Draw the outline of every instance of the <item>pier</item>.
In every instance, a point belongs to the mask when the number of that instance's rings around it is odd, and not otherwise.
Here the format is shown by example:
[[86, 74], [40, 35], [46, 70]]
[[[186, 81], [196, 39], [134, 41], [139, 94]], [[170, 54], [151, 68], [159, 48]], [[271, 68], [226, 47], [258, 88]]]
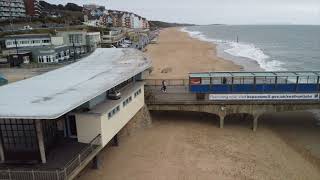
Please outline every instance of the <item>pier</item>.
[[252, 130], [257, 131], [259, 117], [265, 114], [269, 114], [282, 112], [299, 111], [318, 109], [320, 108], [320, 103], [319, 99], [281, 100], [259, 100], [261, 99], [253, 100], [210, 100], [210, 94], [202, 94], [192, 93], [190, 90], [189, 79], [164, 80], [167, 82], [167, 92], [161, 92], [161, 84], [163, 80], [159, 79], [146, 80], [145, 90], [146, 98], [146, 103], [148, 106], [149, 110], [160, 111], [181, 111], [200, 112], [214, 114], [220, 117], [220, 128], [224, 128], [225, 120], [227, 116], [235, 114], [246, 114], [251, 116], [252, 122]]

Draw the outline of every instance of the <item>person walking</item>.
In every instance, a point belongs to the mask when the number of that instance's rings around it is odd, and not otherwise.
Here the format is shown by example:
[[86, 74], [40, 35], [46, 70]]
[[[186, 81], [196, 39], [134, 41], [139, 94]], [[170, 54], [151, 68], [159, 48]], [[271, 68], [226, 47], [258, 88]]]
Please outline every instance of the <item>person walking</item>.
[[167, 84], [165, 80], [162, 81], [162, 86], [161, 90], [164, 92], [167, 92]]

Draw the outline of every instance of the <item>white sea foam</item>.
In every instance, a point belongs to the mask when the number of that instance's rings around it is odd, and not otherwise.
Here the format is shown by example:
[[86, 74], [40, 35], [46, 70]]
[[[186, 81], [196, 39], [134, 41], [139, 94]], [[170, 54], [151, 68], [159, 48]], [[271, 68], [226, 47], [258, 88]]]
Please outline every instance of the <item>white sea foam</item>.
[[281, 62], [276, 60], [270, 60], [270, 57], [267, 55], [260, 49], [253, 44], [245, 43], [239, 43], [232, 41], [227, 41], [216, 39], [209, 38], [205, 36], [202, 32], [196, 31], [190, 31], [185, 28], [182, 28], [181, 31], [186, 32], [192, 37], [203, 41], [212, 42], [218, 44], [218, 45], [223, 44], [226, 49], [224, 49], [224, 52], [236, 57], [241, 57], [250, 59], [256, 61], [262, 69], [269, 71], [271, 71], [286, 70], [281, 66], [285, 64]]

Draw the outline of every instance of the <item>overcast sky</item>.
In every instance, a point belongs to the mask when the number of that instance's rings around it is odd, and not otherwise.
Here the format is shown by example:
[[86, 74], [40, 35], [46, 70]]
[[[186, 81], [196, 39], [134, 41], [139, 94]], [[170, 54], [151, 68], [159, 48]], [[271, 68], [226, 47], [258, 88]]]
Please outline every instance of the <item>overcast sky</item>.
[[217, 23], [222, 24], [320, 24], [320, 0], [45, 0], [48, 2], [57, 4], [58, 3], [64, 4], [68, 2], [76, 3], [80, 5], [90, 3], [95, 3], [101, 5], [105, 5], [107, 9], [114, 9], [131, 11], [152, 20], [159, 20], [172, 22], [176, 22], [200, 24], [213, 24]]

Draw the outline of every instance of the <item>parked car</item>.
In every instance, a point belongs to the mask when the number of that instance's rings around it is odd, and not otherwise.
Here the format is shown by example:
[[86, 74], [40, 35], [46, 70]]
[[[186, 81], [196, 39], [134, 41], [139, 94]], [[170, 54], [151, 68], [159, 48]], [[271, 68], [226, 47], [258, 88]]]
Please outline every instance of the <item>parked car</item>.
[[29, 25], [25, 26], [20, 30], [33, 30], [33, 28]]
[[118, 91], [113, 91], [109, 92], [107, 96], [109, 100], [110, 99], [113, 100], [117, 100], [121, 98], [121, 93]]
[[131, 45], [133, 43], [129, 40], [124, 40], [124, 43], [127, 44]]
[[119, 45], [123, 48], [129, 48], [131, 46], [128, 44], [121, 44]]

